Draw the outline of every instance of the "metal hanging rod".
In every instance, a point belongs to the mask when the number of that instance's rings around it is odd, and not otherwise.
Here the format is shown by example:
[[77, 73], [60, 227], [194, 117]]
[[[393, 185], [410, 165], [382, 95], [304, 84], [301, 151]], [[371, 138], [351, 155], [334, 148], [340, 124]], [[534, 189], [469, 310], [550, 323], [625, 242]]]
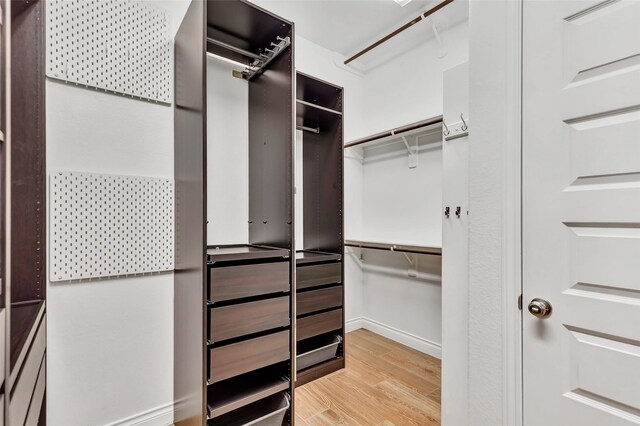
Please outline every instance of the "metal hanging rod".
[[305, 131], [317, 134], [321, 133], [319, 127], [313, 128], [305, 126], [301, 126], [299, 125], [295, 127], [298, 130]]
[[350, 240], [345, 240], [344, 246], [361, 248], [396, 252], [403, 253], [410, 253], [423, 254], [438, 255], [442, 255], [442, 248], [433, 246], [418, 246], [398, 244], [388, 243], [370, 242]]
[[444, 1], [418, 16], [411, 21], [367, 47], [354, 55], [345, 61], [344, 62], [345, 66], [346, 65], [384, 43], [424, 19], [446, 6], [455, 0], [444, 0]]
[[[267, 53], [256, 54], [220, 41], [207, 36], [207, 43], [218, 46], [230, 51], [244, 56], [254, 60], [250, 65], [242, 64], [236, 61], [225, 58], [224, 59], [245, 67], [244, 71], [234, 71], [234, 76], [248, 80], [250, 80], [264, 71], [269, 64], [274, 59], [292, 43], [290, 37], [286, 37], [282, 38], [278, 36], [275, 42], [270, 43], [271, 48], [266, 48], [263, 50]], [[219, 58], [224, 58], [219, 55], [208, 52], [207, 53]]]
[[233, 52], [258, 61], [262, 61], [264, 59], [259, 55], [234, 46], [228, 44], [207, 36], [207, 43], [213, 44]]

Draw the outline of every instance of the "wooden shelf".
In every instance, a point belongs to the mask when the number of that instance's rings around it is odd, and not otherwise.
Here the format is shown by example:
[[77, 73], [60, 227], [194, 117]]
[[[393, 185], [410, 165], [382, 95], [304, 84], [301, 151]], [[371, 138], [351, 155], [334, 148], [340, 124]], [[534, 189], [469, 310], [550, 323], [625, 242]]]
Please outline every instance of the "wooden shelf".
[[399, 136], [405, 136], [427, 132], [435, 131], [442, 127], [443, 118], [441, 115], [392, 129], [378, 133], [346, 143], [344, 146], [345, 148], [388, 141], [401, 138]]
[[31, 344], [31, 340], [35, 337], [36, 329], [44, 312], [44, 306], [45, 302], [42, 299], [37, 301], [19, 303], [11, 305], [11, 324], [10, 359], [11, 371], [19, 371], [21, 362], [26, 358], [26, 354]]
[[290, 385], [288, 377], [279, 377], [276, 369], [266, 370], [263, 369], [250, 373], [213, 385], [208, 385], [208, 418], [215, 418], [280, 392], [288, 390]]
[[340, 261], [342, 258], [341, 254], [337, 253], [331, 253], [319, 251], [309, 250], [301, 250], [296, 252], [296, 264], [299, 265], [332, 261]]
[[345, 240], [345, 246], [387, 251], [409, 253], [436, 255], [440, 256], [442, 253], [442, 247], [433, 245], [429, 246], [425, 245], [412, 245], [400, 244], [385, 242], [376, 242], [352, 240]]
[[290, 250], [274, 247], [255, 245], [243, 245], [212, 245], [207, 247], [207, 261], [211, 264], [218, 262], [244, 261], [251, 260], [273, 258], [290, 258]]

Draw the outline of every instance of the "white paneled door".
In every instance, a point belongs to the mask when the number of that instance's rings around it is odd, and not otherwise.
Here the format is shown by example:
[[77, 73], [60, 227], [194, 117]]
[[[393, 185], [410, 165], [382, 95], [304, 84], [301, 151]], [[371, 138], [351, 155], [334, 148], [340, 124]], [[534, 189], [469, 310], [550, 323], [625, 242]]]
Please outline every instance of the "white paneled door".
[[523, 369], [525, 425], [559, 425], [602, 426], [640, 424], [640, 1], [544, 1], [524, 0], [523, 16]]

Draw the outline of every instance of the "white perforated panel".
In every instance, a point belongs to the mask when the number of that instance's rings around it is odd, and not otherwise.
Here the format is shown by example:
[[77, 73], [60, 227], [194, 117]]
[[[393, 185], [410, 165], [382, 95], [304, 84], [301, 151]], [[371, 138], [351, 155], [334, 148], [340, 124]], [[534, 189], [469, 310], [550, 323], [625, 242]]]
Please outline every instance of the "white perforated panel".
[[50, 176], [50, 281], [62, 281], [173, 270], [174, 224], [174, 193], [172, 180], [154, 178], [95, 174], [74, 172], [55, 172]]
[[128, 0], [48, 0], [46, 6], [47, 14], [47, 76], [79, 84], [137, 97], [170, 103], [172, 98], [171, 81], [171, 47], [172, 41], [166, 12], [138, 1]]

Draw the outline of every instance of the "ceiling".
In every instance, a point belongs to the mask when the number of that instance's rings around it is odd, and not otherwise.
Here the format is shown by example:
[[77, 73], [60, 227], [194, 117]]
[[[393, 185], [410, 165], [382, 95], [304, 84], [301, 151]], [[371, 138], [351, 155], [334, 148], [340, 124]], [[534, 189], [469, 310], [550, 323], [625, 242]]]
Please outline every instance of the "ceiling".
[[[355, 53], [416, 17], [421, 13], [438, 4], [442, 0], [413, 0], [402, 8], [394, 0], [251, 0], [256, 4], [284, 18], [295, 22], [297, 34], [319, 45], [348, 57]], [[458, 0], [434, 14], [448, 26], [467, 19], [468, 0]], [[431, 37], [433, 33], [426, 30], [420, 33], [427, 37]], [[367, 65], [367, 58], [362, 57], [361, 65]], [[422, 21], [415, 27], [423, 25]], [[399, 47], [396, 42], [395, 51]], [[415, 45], [414, 40], [409, 43]]]

